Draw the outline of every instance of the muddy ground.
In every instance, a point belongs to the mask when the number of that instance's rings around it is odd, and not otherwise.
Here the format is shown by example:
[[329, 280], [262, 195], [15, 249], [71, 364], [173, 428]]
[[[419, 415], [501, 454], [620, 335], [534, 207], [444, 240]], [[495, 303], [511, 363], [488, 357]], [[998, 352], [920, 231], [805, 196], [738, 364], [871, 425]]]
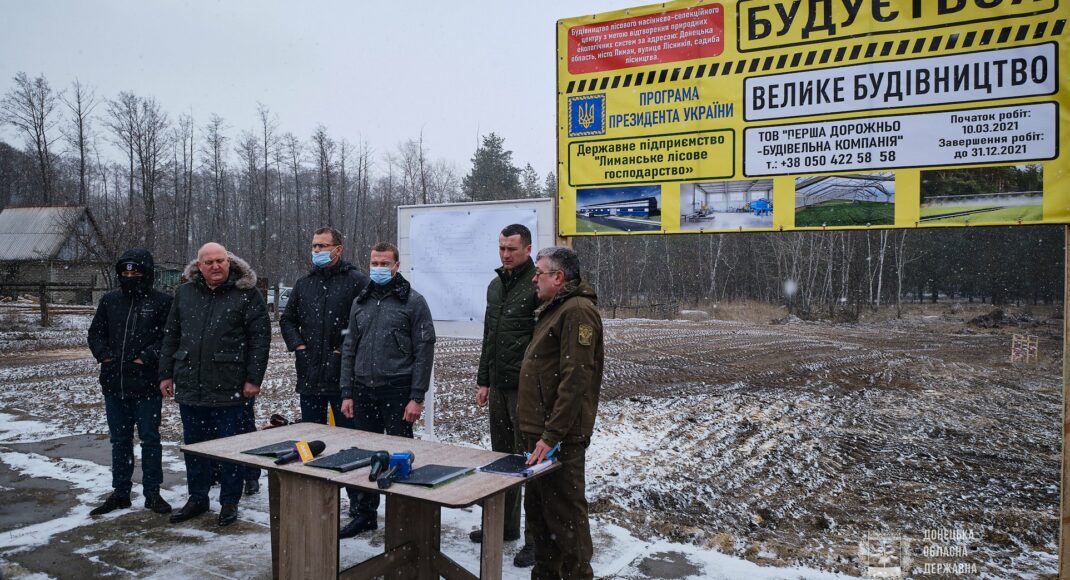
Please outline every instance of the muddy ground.
[[[1010, 318], [989, 327], [968, 323], [991, 308], [935, 305], [909, 309], [905, 318], [836, 325], [822, 322], [617, 320], [606, 321], [606, 369], [597, 429], [588, 457], [588, 498], [597, 521], [616, 524], [641, 537], [681, 542], [734, 555], [763, 565], [794, 566], [859, 575], [873, 562], [861, 545], [878, 535], [899, 538], [903, 560], [920, 573], [946, 563], [990, 577], [1055, 577], [1059, 489], [1062, 319], [1043, 309], [1007, 309]], [[87, 321], [71, 313], [58, 330], [0, 332], [0, 412], [46, 419], [63, 433], [106, 433], [94, 361], [80, 344]], [[486, 415], [472, 405], [479, 342], [441, 338], [436, 348], [436, 436], [443, 441], [488, 446]], [[292, 357], [276, 339], [258, 413], [297, 416]], [[1041, 340], [1039, 362], [1013, 365], [1008, 361], [1013, 333], [1034, 334]], [[179, 440], [178, 410], [171, 402], [164, 412], [164, 440]]]

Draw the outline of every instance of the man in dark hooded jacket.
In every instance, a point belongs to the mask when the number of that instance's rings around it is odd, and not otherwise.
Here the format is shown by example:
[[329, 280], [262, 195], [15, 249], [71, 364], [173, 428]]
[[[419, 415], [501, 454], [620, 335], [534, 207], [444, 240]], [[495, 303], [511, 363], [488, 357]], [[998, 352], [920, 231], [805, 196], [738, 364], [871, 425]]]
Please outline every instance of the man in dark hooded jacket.
[[[313, 269], [295, 283], [280, 322], [281, 333], [288, 349], [295, 352], [297, 380], [296, 390], [299, 395], [302, 421], [328, 424], [328, 408], [332, 409], [335, 426], [353, 428], [353, 422], [341, 413], [340, 376], [343, 340], [353, 300], [369, 283], [368, 277], [342, 258], [343, 250], [341, 233], [332, 228], [326, 227], [315, 231], [311, 244]], [[356, 518], [357, 491], [347, 487], [350, 503], [350, 516]]]
[[[191, 444], [242, 433], [243, 399], [257, 396], [266, 371], [271, 334], [265, 301], [255, 286], [258, 276], [246, 262], [230, 254], [219, 243], [207, 243], [199, 249], [197, 259], [187, 266], [184, 275], [190, 281], [178, 288], [167, 320], [160, 362], [160, 391], [165, 396], [174, 396], [180, 407], [184, 444]], [[186, 453], [185, 458], [189, 496], [187, 503], [170, 518], [172, 523], [182, 522], [207, 511], [211, 474], [210, 459]], [[238, 465], [225, 462], [221, 464], [218, 526], [228, 525], [237, 520], [237, 505], [242, 493], [242, 477]]]
[[100, 381], [103, 391], [112, 449], [112, 493], [102, 505], [91, 511], [91, 515], [101, 515], [117, 509], [130, 507], [131, 481], [134, 469], [133, 436], [136, 426], [142, 449], [143, 492], [146, 508], [161, 514], [169, 513], [172, 507], [158, 494], [162, 482], [161, 447], [159, 429], [161, 417], [161, 397], [157, 387], [158, 361], [165, 324], [172, 300], [169, 295], [153, 289], [154, 263], [152, 255], [142, 248], [125, 251], [116, 264], [120, 288], [107, 293], [102, 297], [88, 332], [88, 342], [93, 355], [101, 364]]

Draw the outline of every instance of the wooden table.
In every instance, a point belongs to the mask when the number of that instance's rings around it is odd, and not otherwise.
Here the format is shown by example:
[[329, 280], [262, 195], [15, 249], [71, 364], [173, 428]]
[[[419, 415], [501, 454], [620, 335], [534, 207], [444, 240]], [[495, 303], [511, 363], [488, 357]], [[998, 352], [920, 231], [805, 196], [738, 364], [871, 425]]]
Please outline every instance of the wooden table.
[[[480, 578], [501, 579], [505, 491], [523, 484], [527, 479], [479, 472], [433, 489], [414, 485], [396, 484], [385, 490], [379, 490], [376, 483], [368, 480], [368, 467], [345, 473], [294, 463], [276, 466], [273, 459], [240, 453], [242, 451], [288, 440], [323, 441], [326, 447], [321, 457], [349, 447], [396, 452], [410, 450], [415, 453], [414, 468], [431, 463], [467, 467], [483, 466], [505, 455], [496, 452], [307, 423], [297, 424], [179, 447], [183, 452], [261, 468], [268, 471], [273, 578], [368, 578], [385, 575], [413, 578], [477, 578], [440, 551], [440, 512], [442, 507], [461, 508], [483, 501], [483, 541], [481, 545]], [[385, 552], [343, 571], [339, 570], [339, 486], [349, 486], [386, 495]], [[556, 464], [536, 476], [555, 470]]]

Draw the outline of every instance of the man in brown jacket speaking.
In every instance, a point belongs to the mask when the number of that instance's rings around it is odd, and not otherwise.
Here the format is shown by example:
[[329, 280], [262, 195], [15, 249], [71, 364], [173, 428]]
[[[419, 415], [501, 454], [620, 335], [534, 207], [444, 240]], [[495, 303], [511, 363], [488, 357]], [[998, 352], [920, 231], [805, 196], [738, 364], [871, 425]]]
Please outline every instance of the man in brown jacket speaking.
[[531, 578], [592, 578], [592, 546], [585, 493], [585, 452], [591, 441], [603, 371], [603, 327], [596, 305], [597, 296], [592, 288], [580, 279], [579, 262], [575, 251], [564, 247], [549, 247], [538, 251], [533, 280], [542, 305], [537, 311], [538, 321], [522, 362], [518, 392], [518, 415], [524, 446], [531, 454], [529, 462], [533, 464], [553, 455], [561, 464], [561, 468], [528, 484], [525, 505], [528, 529], [534, 534], [535, 562]]

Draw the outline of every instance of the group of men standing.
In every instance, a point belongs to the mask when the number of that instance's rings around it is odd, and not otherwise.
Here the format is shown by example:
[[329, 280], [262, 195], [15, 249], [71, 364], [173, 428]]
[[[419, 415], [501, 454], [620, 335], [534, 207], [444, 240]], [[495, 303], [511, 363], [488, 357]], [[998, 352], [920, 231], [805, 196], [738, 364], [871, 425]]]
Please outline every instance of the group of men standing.
[[[530, 230], [516, 223], [503, 229], [499, 238], [500, 267], [489, 286], [475, 403], [489, 408], [492, 449], [511, 453], [528, 452], [532, 464], [553, 456], [563, 467], [527, 483], [524, 505], [527, 515], [524, 545], [513, 560], [517, 566], [533, 566], [532, 578], [591, 577], [591, 542], [584, 489], [585, 452], [591, 438], [601, 383], [603, 354], [602, 327], [593, 289], [581, 280], [576, 252], [564, 247], [545, 248], [532, 260]], [[145, 507], [161, 514], [173, 511], [159, 493], [162, 477], [159, 431], [162, 397], [174, 396], [179, 405], [186, 445], [255, 429], [251, 420], [252, 402], [264, 380], [271, 338], [270, 323], [252, 268], [217, 243], [207, 243], [187, 268], [174, 298], [152, 289], [154, 262], [146, 250], [128, 250], [115, 265], [121, 288], [104, 295], [89, 331], [90, 348], [99, 362], [112, 445], [113, 492], [92, 515], [130, 506], [134, 427], [141, 441]], [[311, 271], [296, 282], [280, 321], [282, 337], [295, 356], [302, 420], [327, 424], [329, 407], [338, 426], [411, 438], [413, 423], [421, 417], [430, 379], [436, 337], [428, 304], [400, 273], [397, 247], [383, 242], [371, 248], [368, 277], [343, 259], [342, 236], [333, 228], [320, 228], [312, 237]], [[214, 464], [208, 459], [186, 454], [188, 501], [169, 518], [175, 524], [208, 511]], [[243, 479], [253, 477], [234, 464], [219, 463], [219, 527], [236, 521]], [[351, 519], [338, 534], [347, 538], [377, 528], [378, 494], [348, 489]], [[521, 495], [518, 487], [506, 497], [505, 541], [521, 537]], [[470, 540], [482, 542], [482, 531], [474, 531]], [[246, 483], [246, 494], [259, 489]]]

